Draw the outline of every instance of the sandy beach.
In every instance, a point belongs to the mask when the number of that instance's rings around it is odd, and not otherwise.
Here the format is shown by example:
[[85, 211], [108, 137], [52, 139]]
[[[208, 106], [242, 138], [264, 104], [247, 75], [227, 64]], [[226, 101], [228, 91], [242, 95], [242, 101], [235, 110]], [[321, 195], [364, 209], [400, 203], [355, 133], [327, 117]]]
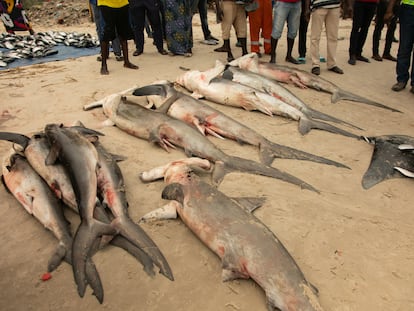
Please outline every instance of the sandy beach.
[[[324, 310], [339, 311], [414, 311], [414, 231], [412, 195], [413, 181], [407, 178], [389, 179], [367, 190], [361, 186], [361, 180], [370, 163], [373, 147], [364, 141], [316, 130], [304, 136], [298, 132], [298, 123], [287, 119], [205, 102], [250, 127], [272, 141], [334, 160], [349, 166], [350, 170], [306, 161], [276, 160], [272, 165], [303, 180], [320, 190], [318, 194], [278, 180], [239, 173], [230, 173], [218, 188], [228, 196], [265, 196], [268, 200], [254, 214], [276, 234], [296, 261], [308, 280], [319, 289], [319, 300]], [[264, 291], [251, 280], [221, 281], [221, 261], [179, 219], [140, 224], [159, 246], [172, 268], [175, 278], [173, 283], [158, 273], [153, 279], [147, 276], [135, 259], [124, 251], [110, 246], [98, 252], [93, 258], [101, 277], [105, 293], [104, 303], [100, 306], [89, 287], [84, 298], [78, 297], [71, 267], [63, 262], [48, 282], [42, 282], [41, 277], [46, 271], [47, 263], [56, 246], [56, 238], [22, 208], [15, 198], [2, 186], [0, 190], [1, 205], [0, 212], [0, 310], [137, 310], [154, 311], [173, 310], [234, 311], [267, 310]], [[148, 212], [165, 204], [161, 197], [163, 181], [143, 184], [138, 177], [140, 172], [186, 156], [179, 148], [168, 153], [157, 146], [132, 136], [115, 127], [103, 127], [104, 115], [101, 109], [82, 111], [85, 105], [134, 86], [143, 86], [158, 80], [173, 80], [184, 71], [179, 67], [201, 70], [212, 68], [217, 60], [226, 61], [226, 54], [212, 51], [218, 46], [203, 45], [200, 20], [197, 13], [193, 18], [194, 45], [192, 57], [161, 56], [147, 37], [144, 53], [137, 57], [131, 56], [135, 46], [129, 41], [130, 59], [140, 70], [128, 70], [112, 56], [108, 61], [109, 76], [100, 75], [100, 63], [95, 60], [97, 55], [0, 71], [0, 131], [18, 132], [28, 135], [41, 130], [49, 123], [72, 123], [80, 119], [87, 127], [103, 132], [102, 143], [111, 152], [125, 156], [126, 160], [119, 163], [125, 180], [130, 216], [135, 221]], [[363, 53], [372, 63], [357, 62], [356, 66], [347, 65], [351, 20], [341, 20], [337, 55], [338, 65], [346, 74], [340, 75], [327, 71], [325, 64], [321, 64], [321, 75], [344, 89], [402, 111], [398, 113], [350, 101], [331, 103], [329, 94], [287, 86], [295, 94], [311, 107], [359, 126], [365, 131], [342, 127], [358, 135], [375, 136], [394, 134], [414, 135], [414, 97], [408, 88], [397, 94], [390, 89], [395, 82], [395, 63], [390, 61], [377, 62], [371, 59], [372, 26]], [[257, 149], [246, 145], [241, 146], [233, 141], [208, 137], [226, 153], [259, 161]], [[36, 31], [45, 30], [79, 31], [95, 34], [95, 25], [91, 22], [73, 26], [58, 25], [50, 26], [33, 25]], [[286, 41], [285, 33], [278, 46], [277, 63], [285, 65]], [[209, 11], [210, 28], [214, 36], [221, 38], [220, 25], [215, 23], [215, 12]], [[76, 230], [80, 218], [70, 211], [66, 211], [72, 230]], [[11, 143], [0, 140], [0, 156], [4, 156], [11, 147]], [[232, 31], [231, 43], [235, 57], [241, 56], [241, 49], [234, 47], [236, 34]], [[306, 64], [297, 67], [310, 72], [310, 54]], [[321, 44], [321, 55], [327, 54], [324, 35]], [[394, 42], [391, 53], [396, 56], [398, 45]], [[383, 49], [385, 32], [379, 46]], [[268, 61], [270, 56], [264, 55], [262, 61]], [[296, 44], [293, 55], [298, 56]]]

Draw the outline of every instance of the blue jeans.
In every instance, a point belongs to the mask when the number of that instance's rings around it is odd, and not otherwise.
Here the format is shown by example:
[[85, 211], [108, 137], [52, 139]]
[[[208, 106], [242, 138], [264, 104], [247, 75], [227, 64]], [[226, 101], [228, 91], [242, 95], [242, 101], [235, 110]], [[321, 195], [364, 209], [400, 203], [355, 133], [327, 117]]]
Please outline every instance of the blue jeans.
[[301, 1], [296, 2], [292, 3], [277, 1], [273, 9], [273, 24], [271, 37], [275, 39], [279, 39], [282, 34], [285, 22], [287, 22], [288, 31], [287, 38], [294, 39], [296, 36], [299, 28], [301, 11]]
[[398, 52], [397, 57], [397, 67], [396, 65], [397, 81], [400, 82], [407, 83], [410, 78], [409, 71], [410, 63], [412, 59], [411, 70], [411, 86], [414, 86], [414, 6], [410, 5], [401, 4], [400, 9], [399, 21], [400, 21], [400, 39]]
[[[91, 4], [93, 17], [95, 22], [97, 35], [100, 42], [102, 41], [104, 28], [104, 21], [99, 7], [95, 5]], [[119, 56], [122, 54], [121, 51], [120, 42], [118, 36], [112, 41], [111, 46], [112, 44], [112, 49], [115, 55]]]

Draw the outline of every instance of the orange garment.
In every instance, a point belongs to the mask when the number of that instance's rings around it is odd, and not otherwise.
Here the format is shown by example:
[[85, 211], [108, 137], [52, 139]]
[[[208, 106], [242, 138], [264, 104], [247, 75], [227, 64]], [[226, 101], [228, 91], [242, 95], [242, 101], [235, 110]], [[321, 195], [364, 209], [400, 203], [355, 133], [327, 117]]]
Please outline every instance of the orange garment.
[[260, 53], [260, 48], [259, 44], [260, 42], [260, 32], [264, 40], [264, 50], [266, 54], [270, 54], [271, 50], [271, 43], [272, 21], [272, 0], [254, 0], [258, 2], [259, 8], [252, 12], [248, 12], [249, 21], [251, 52]]

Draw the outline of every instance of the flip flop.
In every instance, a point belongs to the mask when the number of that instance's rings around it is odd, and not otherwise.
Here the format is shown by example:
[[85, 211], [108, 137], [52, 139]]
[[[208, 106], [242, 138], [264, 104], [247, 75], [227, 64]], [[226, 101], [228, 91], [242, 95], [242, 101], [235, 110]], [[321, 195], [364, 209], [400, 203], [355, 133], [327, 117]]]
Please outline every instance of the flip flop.
[[296, 60], [301, 64], [305, 64], [306, 62], [306, 58], [304, 57], [300, 57]]

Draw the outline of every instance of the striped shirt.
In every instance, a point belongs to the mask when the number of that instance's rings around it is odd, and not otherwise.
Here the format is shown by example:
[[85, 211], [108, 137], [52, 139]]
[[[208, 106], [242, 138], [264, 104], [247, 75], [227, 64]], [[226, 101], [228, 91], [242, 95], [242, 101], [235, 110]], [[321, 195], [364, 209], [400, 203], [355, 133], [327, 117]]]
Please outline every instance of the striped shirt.
[[320, 8], [324, 8], [329, 9], [336, 8], [340, 7], [340, 0], [311, 0], [311, 10], [314, 10]]

